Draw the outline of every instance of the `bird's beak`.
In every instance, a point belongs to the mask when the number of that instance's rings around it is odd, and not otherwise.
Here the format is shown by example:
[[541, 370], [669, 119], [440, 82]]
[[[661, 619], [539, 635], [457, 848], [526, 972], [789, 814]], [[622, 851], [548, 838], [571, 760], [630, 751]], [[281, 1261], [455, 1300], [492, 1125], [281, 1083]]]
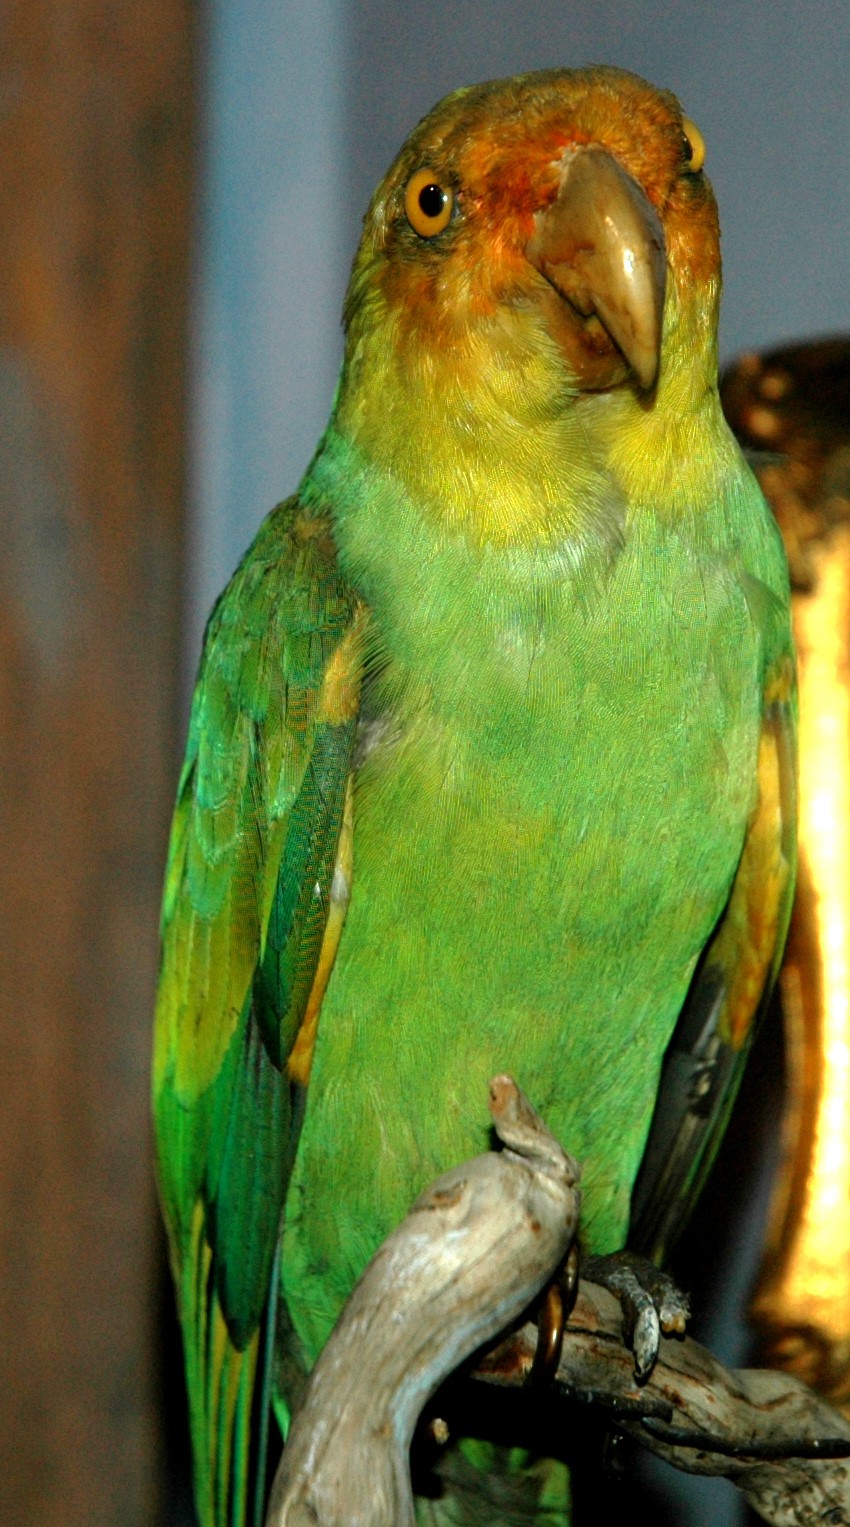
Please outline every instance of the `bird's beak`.
[[643, 190], [605, 149], [592, 146], [571, 151], [565, 160], [561, 183], [555, 201], [537, 217], [536, 229], [525, 254], [563, 301], [551, 312], [554, 336], [564, 347], [579, 384], [595, 390], [611, 386], [632, 374], [642, 389], [651, 388], [658, 374], [666, 278], [666, 252], [662, 223]]

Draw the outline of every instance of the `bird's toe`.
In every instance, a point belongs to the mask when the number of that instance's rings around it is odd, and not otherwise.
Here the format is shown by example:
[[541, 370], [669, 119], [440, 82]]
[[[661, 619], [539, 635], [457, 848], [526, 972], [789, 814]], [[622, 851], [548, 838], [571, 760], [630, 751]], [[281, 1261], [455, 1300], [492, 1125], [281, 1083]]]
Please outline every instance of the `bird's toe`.
[[582, 1263], [582, 1277], [606, 1287], [619, 1301], [623, 1316], [623, 1336], [634, 1357], [636, 1377], [640, 1380], [648, 1379], [657, 1358], [662, 1335], [683, 1334], [690, 1313], [688, 1297], [675, 1284], [672, 1279], [646, 1259], [628, 1251], [622, 1251], [611, 1255], [585, 1257]]

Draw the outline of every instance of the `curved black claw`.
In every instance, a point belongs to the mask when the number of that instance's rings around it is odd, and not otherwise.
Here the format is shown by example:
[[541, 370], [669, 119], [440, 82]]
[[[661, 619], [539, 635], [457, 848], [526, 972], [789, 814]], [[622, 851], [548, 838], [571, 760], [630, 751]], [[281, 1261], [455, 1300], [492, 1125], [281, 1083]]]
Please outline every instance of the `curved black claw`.
[[579, 1262], [578, 1249], [574, 1243], [561, 1270], [547, 1287], [543, 1295], [537, 1316], [538, 1338], [535, 1353], [527, 1383], [537, 1385], [550, 1382], [556, 1374], [562, 1350], [565, 1327], [577, 1298]]
[[623, 1338], [634, 1355], [635, 1375], [640, 1382], [647, 1379], [657, 1359], [661, 1335], [683, 1334], [690, 1314], [689, 1299], [670, 1278], [647, 1259], [626, 1250], [608, 1256], [585, 1256], [581, 1269], [583, 1278], [605, 1286], [619, 1301], [623, 1316]]

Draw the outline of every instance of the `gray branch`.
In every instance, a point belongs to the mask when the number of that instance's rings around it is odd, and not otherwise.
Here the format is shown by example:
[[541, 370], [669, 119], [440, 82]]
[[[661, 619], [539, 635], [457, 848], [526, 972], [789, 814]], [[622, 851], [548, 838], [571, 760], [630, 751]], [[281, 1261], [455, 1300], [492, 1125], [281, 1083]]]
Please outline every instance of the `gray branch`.
[[[576, 1233], [580, 1205], [579, 1168], [555, 1140], [511, 1078], [498, 1076], [490, 1085], [490, 1109], [504, 1150], [475, 1158], [443, 1176], [418, 1199], [400, 1227], [386, 1240], [358, 1282], [314, 1369], [289, 1436], [272, 1494], [266, 1527], [414, 1527], [408, 1454], [417, 1419], [444, 1379], [475, 1352], [490, 1347], [472, 1372], [479, 1381], [514, 1386], [527, 1382], [536, 1345], [537, 1327], [529, 1323], [491, 1347], [491, 1343], [523, 1314], [562, 1262]], [[622, 1344], [620, 1307], [606, 1290], [583, 1281], [567, 1330], [555, 1382], [564, 1393], [605, 1407], [618, 1427], [681, 1470], [729, 1476], [764, 1520], [778, 1527], [850, 1524], [850, 1460], [826, 1456], [850, 1445], [850, 1426], [838, 1412], [788, 1375], [764, 1371], [730, 1372], [691, 1339], [665, 1339], [649, 1382], [636, 1386], [632, 1354]]]

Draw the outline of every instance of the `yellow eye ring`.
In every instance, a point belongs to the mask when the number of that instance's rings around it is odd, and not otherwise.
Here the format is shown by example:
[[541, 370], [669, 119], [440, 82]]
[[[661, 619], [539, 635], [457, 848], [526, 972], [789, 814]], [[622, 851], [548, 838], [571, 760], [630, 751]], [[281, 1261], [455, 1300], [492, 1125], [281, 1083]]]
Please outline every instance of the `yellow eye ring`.
[[432, 238], [444, 230], [450, 220], [454, 199], [452, 193], [439, 183], [439, 179], [431, 169], [424, 168], [417, 171], [408, 182], [405, 192], [405, 212], [410, 225], [418, 235], [424, 238]]
[[703, 136], [691, 119], [682, 117], [683, 149], [686, 172], [693, 174], [698, 173], [704, 165], [706, 154], [706, 148]]

